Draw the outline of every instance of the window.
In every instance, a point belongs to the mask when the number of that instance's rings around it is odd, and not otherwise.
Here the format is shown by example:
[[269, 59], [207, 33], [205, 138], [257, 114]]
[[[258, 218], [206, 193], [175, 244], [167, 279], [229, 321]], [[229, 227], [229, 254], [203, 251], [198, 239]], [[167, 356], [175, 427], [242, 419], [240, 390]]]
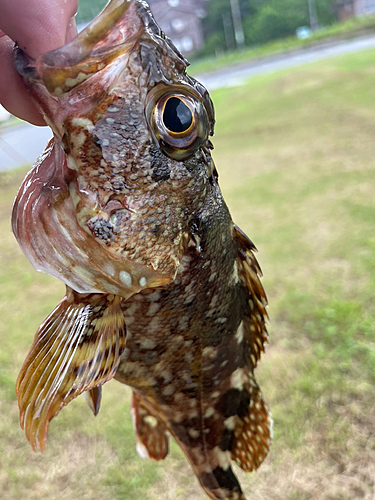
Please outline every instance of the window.
[[184, 28], [186, 24], [186, 23], [183, 19], [175, 18], [177, 19], [173, 19], [171, 24], [172, 24], [173, 29], [178, 32], [182, 31]]
[[185, 53], [191, 52], [194, 48], [193, 40], [190, 37], [186, 36], [181, 39], [177, 40], [173, 40], [173, 42], [177, 48], [180, 52]]
[[193, 50], [194, 46], [193, 41], [189, 36], [184, 36], [181, 41], [184, 53], [185, 52], [189, 52]]

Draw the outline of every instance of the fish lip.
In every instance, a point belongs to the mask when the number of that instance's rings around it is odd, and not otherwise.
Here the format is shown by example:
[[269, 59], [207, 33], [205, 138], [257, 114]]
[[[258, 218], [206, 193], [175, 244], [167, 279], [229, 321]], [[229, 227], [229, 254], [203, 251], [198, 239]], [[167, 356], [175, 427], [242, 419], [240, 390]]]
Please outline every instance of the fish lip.
[[134, 4], [134, 0], [111, 0], [105, 7], [98, 16], [97, 16], [70, 42], [62, 47], [46, 53], [42, 57], [43, 63], [52, 67], [72, 67], [78, 64], [90, 55], [94, 48], [109, 32], [121, 19], [126, 13], [131, 5]]
[[34, 83], [40, 83], [48, 92], [51, 96], [59, 98], [67, 94], [80, 84], [110, 65], [115, 60], [131, 52], [136, 45], [151, 42], [162, 52], [175, 58], [177, 66], [181, 66], [181, 72], [186, 69], [188, 62], [176, 48], [173, 43], [162, 31], [155, 21], [147, 3], [143, 0], [111, 0], [102, 12], [68, 44], [42, 55], [35, 60], [31, 58], [18, 47], [15, 51], [15, 63], [17, 70], [23, 77], [26, 84], [30, 83], [35, 89]]

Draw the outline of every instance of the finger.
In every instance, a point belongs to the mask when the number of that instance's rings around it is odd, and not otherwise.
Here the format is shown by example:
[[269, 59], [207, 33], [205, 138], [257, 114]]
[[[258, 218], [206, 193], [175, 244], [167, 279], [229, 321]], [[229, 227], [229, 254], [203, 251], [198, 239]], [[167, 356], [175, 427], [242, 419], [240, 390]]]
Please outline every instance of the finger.
[[17, 42], [21, 49], [27, 53], [31, 58], [35, 59], [42, 54], [60, 47], [72, 39], [77, 32], [71, 21], [76, 12], [78, 5], [78, 0], [29, 0], [26, 2], [23, 0], [1, 0], [0, 5], [0, 27], [12, 40]]
[[17, 72], [14, 66], [13, 57], [13, 49], [14, 43], [8, 36], [1, 36], [0, 41], [0, 102], [10, 113], [35, 125], [45, 125], [44, 119], [33, 103], [25, 88], [21, 77]]
[[44, 53], [57, 48], [74, 38], [77, 32], [73, 17], [77, 8], [78, 0], [27, 0], [0, 0], [0, 27], [4, 33], [0, 32], [0, 102], [8, 111], [18, 117], [37, 125], [45, 125], [44, 119], [33, 103], [25, 89], [21, 78], [15, 70], [13, 60], [13, 48], [15, 40], [30, 57], [35, 58]]

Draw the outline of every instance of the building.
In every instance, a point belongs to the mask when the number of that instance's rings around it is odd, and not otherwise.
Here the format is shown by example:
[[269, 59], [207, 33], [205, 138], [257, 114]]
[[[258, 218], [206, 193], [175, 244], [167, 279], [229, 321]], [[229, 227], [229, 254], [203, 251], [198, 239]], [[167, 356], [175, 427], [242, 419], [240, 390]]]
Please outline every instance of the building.
[[177, 48], [185, 55], [189, 55], [201, 49], [204, 44], [202, 23], [201, 21], [205, 14], [205, 6], [208, 0], [149, 0], [148, 2], [155, 18], [158, 23], [167, 36], [172, 39]]
[[344, 21], [351, 18], [365, 15], [375, 13], [375, 0], [340, 0], [336, 3], [338, 19], [340, 21]]

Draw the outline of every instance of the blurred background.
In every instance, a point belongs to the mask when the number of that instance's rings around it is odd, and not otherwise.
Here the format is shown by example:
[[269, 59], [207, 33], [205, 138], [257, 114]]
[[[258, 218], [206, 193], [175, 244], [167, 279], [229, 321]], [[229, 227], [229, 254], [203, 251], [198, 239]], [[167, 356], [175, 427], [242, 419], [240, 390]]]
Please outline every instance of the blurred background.
[[[190, 73], [197, 75], [209, 90], [241, 84], [247, 77], [330, 57], [375, 46], [375, 0], [149, 0], [151, 10], [163, 30], [173, 41], [176, 46], [192, 63]], [[0, 172], [34, 161], [51, 135], [48, 129], [23, 124], [0, 106]], [[80, 31], [105, 7], [106, 0], [80, 0], [76, 19]]]
[[[257, 245], [270, 305], [270, 343], [256, 375], [275, 420], [275, 435], [271, 453], [256, 475], [238, 472], [249, 500], [375, 500], [375, 174], [375, 0], [156, 0], [149, 3], [164, 30], [192, 62], [190, 72], [209, 87], [215, 106], [217, 119], [214, 157], [220, 176], [220, 185], [235, 221]], [[137, 457], [129, 407], [130, 394], [126, 387], [114, 381], [104, 385], [102, 409], [95, 419], [81, 396], [64, 409], [51, 425], [45, 454], [34, 454], [18, 424], [18, 411], [14, 388], [16, 377], [31, 344], [35, 330], [63, 296], [65, 288], [54, 279], [34, 271], [18, 247], [10, 230], [11, 204], [24, 175], [51, 135], [48, 129], [28, 126], [3, 111], [0, 116], [0, 284], [0, 335], [0, 499], [97, 500], [174, 499], [203, 500], [204, 495], [180, 450], [173, 444], [170, 456], [160, 465]], [[77, 21], [82, 27], [103, 7], [105, 1], [81, 0]]]

